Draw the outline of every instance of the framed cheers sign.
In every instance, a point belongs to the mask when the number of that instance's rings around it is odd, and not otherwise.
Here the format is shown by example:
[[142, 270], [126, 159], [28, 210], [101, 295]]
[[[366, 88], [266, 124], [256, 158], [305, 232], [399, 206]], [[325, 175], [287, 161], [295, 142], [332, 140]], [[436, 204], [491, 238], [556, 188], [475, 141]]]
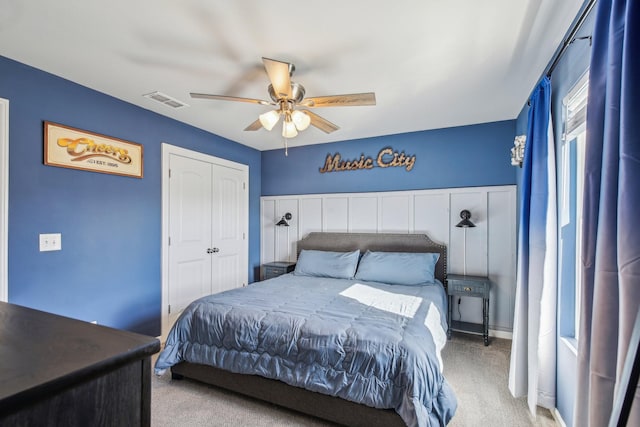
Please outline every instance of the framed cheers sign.
[[46, 165], [77, 169], [102, 173], [121, 175], [139, 178], [143, 178], [143, 145], [135, 143], [46, 121], [44, 121], [44, 161]]

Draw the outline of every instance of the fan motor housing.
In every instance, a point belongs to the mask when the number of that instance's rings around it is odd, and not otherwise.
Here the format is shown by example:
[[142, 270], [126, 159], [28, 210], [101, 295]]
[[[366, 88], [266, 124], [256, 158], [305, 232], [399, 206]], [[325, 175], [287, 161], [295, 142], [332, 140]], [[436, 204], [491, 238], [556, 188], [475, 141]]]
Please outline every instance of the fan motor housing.
[[[305, 88], [300, 84], [291, 81], [291, 96], [290, 100], [297, 104], [304, 98], [305, 92]], [[278, 103], [281, 99], [275, 92], [271, 83], [268, 87], [268, 92], [270, 97], [274, 102]]]

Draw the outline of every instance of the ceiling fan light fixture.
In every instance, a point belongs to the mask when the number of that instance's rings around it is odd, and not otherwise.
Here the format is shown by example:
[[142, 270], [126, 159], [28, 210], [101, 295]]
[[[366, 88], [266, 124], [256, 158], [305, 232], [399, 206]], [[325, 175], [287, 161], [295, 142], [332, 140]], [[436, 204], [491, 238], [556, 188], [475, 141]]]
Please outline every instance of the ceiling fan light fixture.
[[302, 111], [296, 110], [291, 113], [291, 118], [294, 124], [298, 131], [303, 131], [307, 129], [311, 123], [311, 119], [309, 115]]
[[282, 136], [285, 138], [292, 138], [297, 136], [298, 132], [294, 123], [290, 120], [285, 120], [284, 122], [283, 120]]
[[259, 115], [259, 120], [263, 127], [269, 131], [271, 131], [279, 119], [280, 115], [278, 110], [272, 110], [268, 112]]
[[[291, 80], [295, 67], [292, 63], [262, 57], [262, 61], [269, 80], [268, 93], [271, 101], [227, 95], [221, 95], [190, 92], [191, 97], [196, 98], [250, 103], [255, 104], [276, 106], [275, 110], [260, 114], [258, 119], [250, 123], [244, 130], [249, 131], [257, 131], [262, 128], [271, 131], [282, 118], [282, 135], [284, 139], [286, 156], [287, 139], [296, 137], [301, 132], [312, 126], [327, 134], [336, 131], [340, 128], [309, 109], [320, 107], [376, 105], [375, 92], [320, 96], [305, 98], [305, 87]], [[303, 109], [296, 111], [298, 107]]]

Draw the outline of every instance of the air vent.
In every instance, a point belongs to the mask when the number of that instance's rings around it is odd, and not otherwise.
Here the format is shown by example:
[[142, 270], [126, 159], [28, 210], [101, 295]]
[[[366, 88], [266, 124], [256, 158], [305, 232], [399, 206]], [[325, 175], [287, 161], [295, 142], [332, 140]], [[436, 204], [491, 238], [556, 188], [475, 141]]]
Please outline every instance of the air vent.
[[156, 92], [149, 93], [144, 95], [143, 96], [149, 99], [153, 100], [171, 107], [176, 109], [186, 107], [190, 106], [189, 105], [174, 98], [160, 92], [156, 91]]

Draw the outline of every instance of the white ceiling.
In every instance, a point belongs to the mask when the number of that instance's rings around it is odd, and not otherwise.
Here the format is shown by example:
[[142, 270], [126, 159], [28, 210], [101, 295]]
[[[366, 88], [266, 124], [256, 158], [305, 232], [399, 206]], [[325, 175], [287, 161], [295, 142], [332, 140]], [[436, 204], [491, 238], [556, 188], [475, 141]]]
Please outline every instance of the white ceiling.
[[[340, 130], [328, 135], [312, 127], [288, 142], [290, 146], [330, 142], [510, 119], [515, 118], [581, 8], [584, 0], [398, 0], [394, 1], [358, 0], [288, 1], [280, 0], [111, 0], [103, 2], [84, 0], [0, 0], [0, 54], [123, 100], [260, 150], [282, 147], [282, 138], [277, 130], [248, 132], [242, 130], [270, 106], [189, 98], [189, 91], [267, 99], [268, 79], [261, 62], [263, 56], [296, 64], [293, 80], [306, 86], [307, 97], [375, 91], [377, 106], [319, 108], [314, 111], [339, 126]], [[141, 96], [157, 90], [191, 105], [178, 111]]]

